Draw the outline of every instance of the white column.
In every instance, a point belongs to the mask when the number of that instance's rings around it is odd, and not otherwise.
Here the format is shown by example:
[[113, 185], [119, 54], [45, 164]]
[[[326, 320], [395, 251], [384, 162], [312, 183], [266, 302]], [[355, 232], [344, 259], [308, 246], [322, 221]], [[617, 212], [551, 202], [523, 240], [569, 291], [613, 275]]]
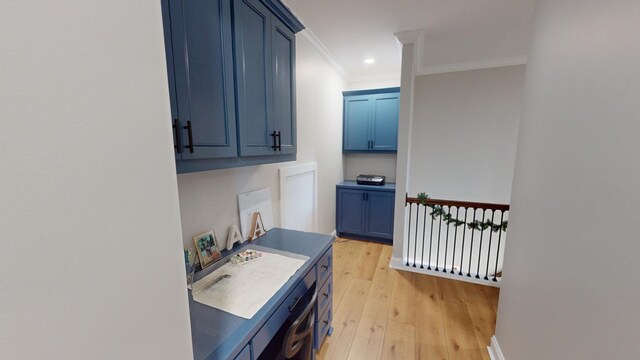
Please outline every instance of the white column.
[[394, 229], [393, 255], [390, 265], [395, 268], [402, 266], [403, 253], [406, 240], [405, 211], [405, 198], [408, 187], [409, 175], [409, 166], [412, 122], [413, 118], [413, 104], [415, 71], [420, 55], [419, 51], [423, 30], [414, 30], [394, 34], [402, 44], [402, 60], [401, 79], [400, 108], [398, 128], [398, 141], [396, 175], [396, 187]]

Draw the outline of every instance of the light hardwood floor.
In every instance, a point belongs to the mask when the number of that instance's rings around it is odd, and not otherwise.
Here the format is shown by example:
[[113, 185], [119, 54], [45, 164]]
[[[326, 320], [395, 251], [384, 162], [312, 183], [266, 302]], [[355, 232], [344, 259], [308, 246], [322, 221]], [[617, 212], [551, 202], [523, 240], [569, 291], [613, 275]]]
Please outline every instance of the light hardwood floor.
[[409, 360], [414, 359], [432, 360], [457, 359], [471, 360], [478, 359], [489, 359], [486, 348], [494, 331], [499, 289], [424, 275], [395, 270], [388, 267], [392, 251], [392, 246], [338, 238], [334, 246], [334, 263], [333, 334], [326, 339], [318, 354], [318, 359], [325, 360], [353, 359], [358, 360], [395, 359]]

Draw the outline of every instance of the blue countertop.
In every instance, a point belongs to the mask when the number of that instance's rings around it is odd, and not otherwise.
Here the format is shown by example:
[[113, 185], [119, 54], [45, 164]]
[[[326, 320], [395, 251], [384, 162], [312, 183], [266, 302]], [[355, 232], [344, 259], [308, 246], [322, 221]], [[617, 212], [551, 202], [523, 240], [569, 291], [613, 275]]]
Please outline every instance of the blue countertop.
[[386, 191], [395, 192], [396, 188], [395, 183], [384, 183], [386, 184], [381, 186], [373, 185], [360, 185], [355, 181], [351, 181], [347, 180], [338, 184], [337, 186], [343, 188], [348, 188], [362, 190]]
[[275, 311], [285, 299], [287, 295], [294, 287], [308, 272], [331, 245], [335, 239], [332, 235], [327, 235], [274, 228], [258, 239], [252, 242], [247, 241], [228, 252], [223, 252], [224, 259], [220, 261], [213, 266], [196, 274], [196, 280], [200, 279], [225, 263], [225, 259], [232, 254], [242, 250], [245, 246], [256, 245], [308, 256], [309, 259], [289, 280], [256, 314], [253, 318], [247, 320], [214, 308], [195, 302], [189, 290], [189, 301], [191, 324], [194, 359], [233, 359], [243, 348]]

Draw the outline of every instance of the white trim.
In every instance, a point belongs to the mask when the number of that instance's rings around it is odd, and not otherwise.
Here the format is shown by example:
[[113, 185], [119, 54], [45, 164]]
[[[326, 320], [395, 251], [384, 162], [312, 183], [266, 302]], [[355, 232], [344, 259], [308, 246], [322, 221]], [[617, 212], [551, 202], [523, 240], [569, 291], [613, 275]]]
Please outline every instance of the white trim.
[[349, 76], [344, 68], [338, 63], [333, 55], [319, 38], [308, 28], [306, 28], [297, 34], [297, 36], [313, 49], [315, 52], [323, 58], [332, 66], [347, 80], [349, 79]]
[[423, 28], [424, 29], [417, 29], [398, 32], [394, 34], [400, 43], [405, 45], [410, 44], [414, 44], [418, 42], [422, 39], [422, 35], [427, 30]]
[[471, 277], [457, 275], [444, 272], [437, 272], [435, 271], [422, 269], [418, 267], [408, 266], [406, 264], [402, 259], [397, 257], [393, 257], [390, 263], [390, 267], [397, 270], [405, 271], [443, 278], [460, 281], [493, 287], [500, 288], [500, 282], [489, 281], [482, 279], [478, 279], [473, 276]]
[[337, 237], [337, 230], [335, 229], [329, 234], [332, 236]]
[[[423, 49], [425, 45], [423, 40], [426, 29], [420, 29], [398, 32], [394, 34], [398, 41], [399, 49], [402, 49], [402, 44], [414, 44], [414, 64], [416, 76], [434, 74], [501, 67], [527, 64], [527, 55], [488, 59], [472, 61], [425, 66], [423, 64]], [[315, 34], [311, 29], [307, 28], [298, 33], [297, 37], [303, 41], [334, 68], [344, 78], [347, 83], [354, 83], [366, 81], [385, 80], [400, 82], [400, 71], [392, 72], [376, 73], [367, 75], [351, 76], [340, 64], [326, 46]]]
[[488, 352], [491, 360], [505, 360], [505, 358], [501, 350], [497, 340], [496, 335], [492, 336], [490, 346], [487, 347]]
[[399, 69], [398, 71], [386, 72], [377, 73], [366, 75], [361, 75], [352, 77], [348, 79], [348, 85], [352, 85], [360, 82], [379, 81], [386, 81], [393, 82], [397, 84], [396, 86], [400, 86], [400, 78], [401, 74]]
[[480, 69], [484, 69], [517, 65], [522, 65], [527, 63], [527, 56], [521, 56], [498, 58], [473, 61], [429, 66], [422, 66], [422, 54], [418, 54], [420, 61], [420, 65], [417, 72], [417, 75], [425, 75], [472, 70]]
[[318, 186], [317, 163], [313, 162], [311, 163], [301, 164], [287, 167], [279, 168], [280, 184], [280, 221], [282, 225], [287, 210], [286, 205], [286, 201], [281, 200], [284, 197], [286, 184], [286, 179], [290, 177], [301, 175], [301, 174], [312, 173], [313, 179], [313, 200], [312, 231], [317, 233], [318, 221]]
[[[393, 257], [401, 258], [403, 254], [403, 242], [396, 239], [404, 239], [404, 231], [406, 223], [405, 214], [405, 196], [408, 187], [411, 141], [411, 132], [413, 120], [413, 107], [415, 75], [415, 45], [411, 43], [402, 44], [402, 58], [400, 86], [400, 101], [397, 138], [398, 138], [396, 158], [396, 189], [394, 203], [394, 233], [393, 238], [397, 240], [393, 242]], [[403, 36], [397, 35], [399, 39]]]

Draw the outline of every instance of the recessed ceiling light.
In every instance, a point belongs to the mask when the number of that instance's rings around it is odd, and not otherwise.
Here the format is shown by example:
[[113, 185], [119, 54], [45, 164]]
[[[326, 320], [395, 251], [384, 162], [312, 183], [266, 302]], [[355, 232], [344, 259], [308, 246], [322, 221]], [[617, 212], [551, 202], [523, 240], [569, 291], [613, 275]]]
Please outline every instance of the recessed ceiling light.
[[371, 58], [367, 58], [369, 59], [365, 59], [364, 62], [366, 64], [371, 64], [375, 63], [375, 59]]

